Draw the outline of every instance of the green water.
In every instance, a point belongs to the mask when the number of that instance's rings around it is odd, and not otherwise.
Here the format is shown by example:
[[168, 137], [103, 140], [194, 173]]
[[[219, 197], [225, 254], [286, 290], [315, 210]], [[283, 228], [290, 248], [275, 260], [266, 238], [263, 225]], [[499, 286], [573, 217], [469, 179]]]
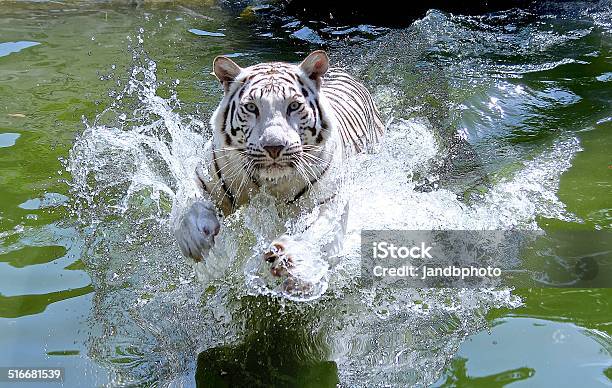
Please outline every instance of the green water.
[[[220, 54], [234, 54], [242, 64], [274, 59], [294, 61], [317, 44], [290, 35], [301, 26], [280, 28], [288, 20], [268, 24], [265, 11], [192, 4], [156, 3], [135, 7], [111, 3], [65, 2], [0, 2], [0, 366], [65, 366], [67, 386], [89, 386], [115, 382], [113, 370], [117, 364], [136, 364], [148, 355], [127, 340], [122, 357], [96, 353], [87, 345], [97, 341], [90, 327], [101, 305], [95, 302], [106, 286], [92, 283], [91, 274], [99, 270], [80, 261], [92, 246], [85, 244], [67, 206], [70, 201], [69, 177], [63, 163], [83, 127], [82, 117], [92, 120], [112, 102], [112, 91], [121, 89], [129, 77], [133, 54], [127, 46], [136, 46], [139, 29], [143, 27], [144, 49], [157, 64], [158, 78], [173, 86], [181, 103], [180, 113], [206, 119], [220, 98], [217, 82], [208, 74], [213, 57]], [[448, 93], [453, 103], [469, 107], [460, 124], [472, 131], [470, 140], [494, 175], [503, 176], [512, 166], [566, 136], [576, 136], [582, 149], [571, 161], [571, 167], [561, 175], [557, 196], [572, 218], [539, 217], [538, 223], [543, 229], [578, 230], [612, 230], [612, 45], [611, 14], [609, 6], [595, 16], [577, 11], [558, 18], [542, 17], [531, 27], [528, 20], [514, 24], [511, 16], [505, 31], [490, 30], [469, 19], [458, 24], [474, 32], [463, 40], [451, 35], [447, 43], [432, 43], [430, 60], [448, 65]], [[491, 329], [470, 334], [440, 374], [435, 386], [608, 386], [612, 384], [611, 289], [537, 289], [516, 289], [524, 304], [517, 309], [493, 309], [486, 314]], [[233, 367], [223, 347], [196, 355], [186, 369], [188, 386], [195, 383], [196, 363], [200, 383], [218, 382], [201, 363], [234, 368], [252, 376], [264, 375], [285, 385], [332, 386], [338, 381], [338, 366], [330, 360], [309, 364], [290, 359], [279, 372], [268, 363], [257, 363], [262, 355], [248, 346], [258, 343], [256, 339], [244, 346], [250, 362]], [[490, 78], [451, 67], [460, 55], [462, 44], [501, 48], [476, 56], [468, 51], [460, 60], [465, 63], [474, 55], [474, 67], [483, 65]], [[572, 57], [573, 63], [516, 74], [504, 68], [552, 62]], [[524, 52], [511, 55], [501, 49], [516, 30], [528, 43]], [[575, 31], [576, 38], [548, 49], [542, 42], [546, 37], [535, 33], [539, 27], [552, 38]], [[509, 97], [495, 87], [501, 84], [526, 88], [530, 93]], [[292, 350], [291, 338], [286, 344], [270, 348], [279, 357]], [[349, 43], [377, 38], [372, 34], [349, 34]], [[492, 98], [499, 100], [506, 115], [493, 115]], [[498, 34], [499, 46], [486, 46], [492, 36]], [[167, 97], [170, 87], [161, 87], [157, 91]], [[203, 35], [190, 29], [212, 32], [219, 36]], [[428, 89], [424, 84], [415, 97]], [[153, 384], [148, 378], [139, 382]]]

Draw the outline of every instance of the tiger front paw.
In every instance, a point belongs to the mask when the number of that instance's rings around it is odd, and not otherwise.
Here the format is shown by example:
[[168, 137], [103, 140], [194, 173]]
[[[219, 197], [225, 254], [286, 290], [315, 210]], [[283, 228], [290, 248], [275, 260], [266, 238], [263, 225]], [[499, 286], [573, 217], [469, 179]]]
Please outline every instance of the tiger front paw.
[[271, 264], [270, 272], [273, 276], [277, 277], [290, 276], [290, 270], [294, 268], [294, 259], [291, 253], [288, 252], [287, 247], [287, 238], [282, 238], [273, 242], [272, 242], [263, 256], [265, 261]]
[[264, 253], [263, 257], [266, 262], [270, 264], [270, 272], [274, 277], [281, 278], [285, 278], [280, 285], [280, 291], [286, 296], [300, 300], [305, 299], [311, 296], [315, 287], [313, 280], [308, 275], [309, 262], [307, 250], [300, 242], [293, 239], [289, 236], [285, 235], [274, 241], [270, 245]]
[[192, 259], [196, 262], [199, 262], [206, 258], [211, 248], [214, 244], [214, 238], [219, 232], [220, 226], [213, 203], [206, 201], [199, 201], [194, 203], [188, 211], [183, 216], [175, 233], [176, 238], [183, 255]]

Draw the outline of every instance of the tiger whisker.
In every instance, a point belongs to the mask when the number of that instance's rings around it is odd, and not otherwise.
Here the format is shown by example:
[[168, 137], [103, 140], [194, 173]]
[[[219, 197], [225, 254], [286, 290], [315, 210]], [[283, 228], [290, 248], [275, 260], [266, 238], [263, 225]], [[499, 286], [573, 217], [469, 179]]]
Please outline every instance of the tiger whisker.
[[296, 160], [297, 163], [294, 164], [296, 171], [298, 171], [299, 175], [303, 178], [305, 182], [308, 186], [308, 190], [311, 190], [312, 188], [312, 184], [310, 180], [303, 169], [303, 168], [299, 162], [299, 160]]
[[326, 164], [328, 161], [324, 159], [317, 157], [313, 155], [307, 154], [306, 153], [301, 155], [300, 156], [300, 157], [313, 163], [319, 165]]
[[[302, 169], [308, 176], [312, 176], [313, 180], [317, 180], [317, 176], [311, 165], [304, 159], [302, 158], [297, 158], [298, 163]], [[310, 182], [310, 177], [309, 180]]]
[[307, 162], [303, 159], [301, 159], [301, 162], [304, 168], [307, 172], [309, 171], [314, 181], [315, 179], [315, 182], [318, 178], [317, 174], [316, 173], [313, 169], [311, 165], [306, 163]]
[[[228, 160], [224, 165], [219, 168], [224, 171], [227, 166], [227, 174], [224, 174], [224, 180], [219, 179], [213, 186], [211, 191], [213, 192], [221, 187], [225, 181], [229, 182], [234, 180], [235, 176], [240, 172], [243, 166], [242, 160], [238, 160], [237, 163], [232, 160]], [[222, 194], [222, 198], [228, 197], [229, 200], [228, 194], [224, 191]]]
[[245, 172], [242, 176], [240, 183], [236, 192], [236, 196], [239, 198], [242, 194], [242, 190], [243, 186], [246, 182], [246, 179], [248, 175], [248, 172], [252, 163], [252, 161], [247, 161], [247, 163], [245, 167], [244, 168]]

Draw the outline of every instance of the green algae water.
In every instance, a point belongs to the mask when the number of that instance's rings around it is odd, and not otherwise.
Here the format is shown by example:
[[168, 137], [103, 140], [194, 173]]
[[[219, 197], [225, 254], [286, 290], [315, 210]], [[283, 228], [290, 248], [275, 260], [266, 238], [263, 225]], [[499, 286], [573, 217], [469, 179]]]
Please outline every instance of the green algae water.
[[[242, 5], [191, 2], [138, 4], [71, 2], [0, 2], [0, 366], [65, 367], [64, 386], [384, 386], [583, 386], [592, 387], [612, 385], [611, 289], [546, 288], [485, 290], [370, 290], [352, 282], [359, 229], [540, 229], [546, 231], [610, 231], [612, 227], [612, 23], [610, 2], [541, 3], [529, 10], [516, 9], [480, 16], [459, 16], [433, 10], [404, 30], [365, 25], [335, 27], [282, 15], [273, 2]], [[313, 48], [326, 47], [334, 62], [365, 81], [390, 125], [382, 153], [358, 161], [344, 261], [327, 275], [325, 291], [317, 301], [297, 303], [270, 294], [259, 282], [257, 263], [248, 256], [275, 209], [264, 197], [228, 221], [220, 245], [227, 253], [203, 268], [193, 268], [180, 255], [169, 230], [173, 206], [192, 191], [190, 177], [209, 132], [207, 122], [222, 94], [216, 80], [209, 73], [214, 56], [224, 54], [245, 65], [268, 60], [298, 61]], [[436, 162], [458, 153], [450, 170]], [[457, 150], [450, 142], [459, 133], [463, 146]]]

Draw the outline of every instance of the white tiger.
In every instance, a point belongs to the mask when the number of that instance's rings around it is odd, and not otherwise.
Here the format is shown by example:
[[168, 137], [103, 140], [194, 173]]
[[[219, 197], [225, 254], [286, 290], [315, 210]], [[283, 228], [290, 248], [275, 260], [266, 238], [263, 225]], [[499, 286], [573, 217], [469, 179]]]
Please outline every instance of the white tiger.
[[[371, 146], [379, 141], [384, 131], [384, 125], [369, 93], [365, 87], [346, 73], [329, 67], [329, 58], [323, 50], [313, 51], [300, 65], [278, 62], [264, 63], [242, 68], [227, 57], [217, 56], [213, 63], [213, 72], [223, 86], [225, 96], [211, 117], [213, 135], [206, 148], [204, 171], [196, 171], [203, 194], [180, 219], [175, 234], [182, 253], [198, 262], [205, 259], [220, 229], [217, 213], [227, 215], [248, 201], [251, 196], [264, 188], [267, 192], [288, 203], [296, 203], [307, 193], [313, 196], [322, 207], [317, 220], [299, 236], [284, 235], [273, 241], [263, 257], [271, 266], [271, 275], [291, 278], [297, 263], [293, 248], [300, 240], [308, 238], [309, 232], [330, 221], [329, 201], [333, 201], [333, 174], [348, 156]], [[341, 243], [346, 223], [342, 222], [334, 229], [336, 250]]]

